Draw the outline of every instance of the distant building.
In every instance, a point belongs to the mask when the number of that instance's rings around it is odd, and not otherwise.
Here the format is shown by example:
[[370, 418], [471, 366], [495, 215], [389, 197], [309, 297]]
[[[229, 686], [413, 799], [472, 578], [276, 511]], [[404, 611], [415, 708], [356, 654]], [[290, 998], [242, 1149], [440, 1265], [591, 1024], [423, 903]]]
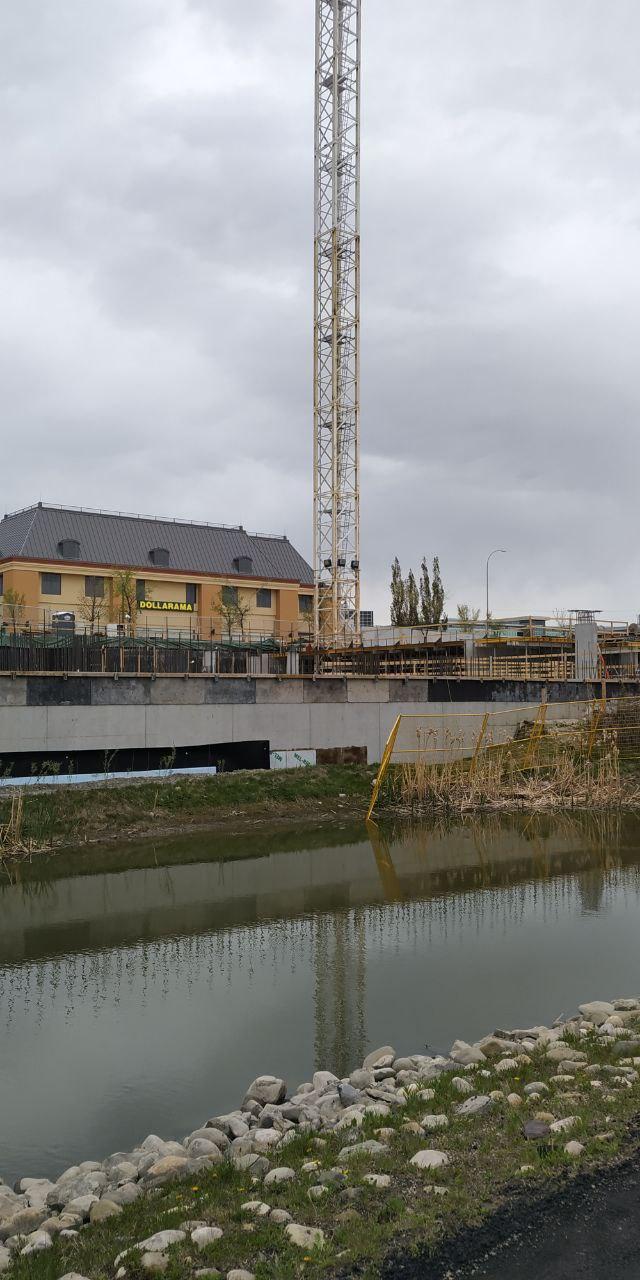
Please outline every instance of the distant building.
[[0, 522], [0, 595], [6, 625], [8, 608], [5, 594], [12, 590], [22, 602], [18, 614], [20, 626], [48, 626], [56, 615], [76, 614], [76, 622], [87, 616], [87, 601], [97, 601], [100, 626], [118, 622], [121, 605], [114, 592], [114, 574], [127, 569], [135, 579], [136, 627], [156, 631], [190, 626], [208, 640], [212, 633], [222, 636], [230, 624], [218, 611], [221, 605], [240, 603], [245, 611], [240, 630], [265, 635], [295, 635], [309, 631], [313, 608], [313, 569], [285, 537], [248, 534], [243, 527], [220, 526], [177, 519], [158, 519], [40, 503], [5, 516]]
[[374, 614], [372, 610], [360, 610], [360, 627], [373, 627], [374, 623]]

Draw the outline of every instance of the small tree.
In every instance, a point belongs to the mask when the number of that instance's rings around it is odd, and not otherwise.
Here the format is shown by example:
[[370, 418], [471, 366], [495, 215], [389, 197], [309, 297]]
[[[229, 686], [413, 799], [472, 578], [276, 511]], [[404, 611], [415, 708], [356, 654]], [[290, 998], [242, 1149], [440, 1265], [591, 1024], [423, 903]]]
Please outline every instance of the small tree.
[[397, 556], [393, 562], [392, 566], [391, 589], [391, 624], [395, 626], [406, 626], [407, 618], [405, 588], [400, 564]]
[[83, 621], [89, 624], [91, 634], [99, 625], [105, 611], [105, 600], [103, 592], [98, 593], [92, 581], [90, 591], [82, 593], [79, 597], [75, 608]]
[[15, 628], [22, 618], [24, 614], [26, 599], [25, 595], [16, 591], [14, 588], [9, 587], [4, 592], [3, 599], [5, 608], [10, 622]]
[[[117, 601], [118, 615], [118, 620], [124, 628], [128, 618], [130, 634], [134, 636], [137, 613], [138, 599], [137, 579], [131, 569], [123, 569], [116, 572], [113, 579], [113, 587], [114, 597]], [[143, 598], [146, 598], [146, 591]]]
[[251, 605], [247, 597], [241, 597], [237, 588], [231, 588], [227, 590], [223, 587], [218, 598], [214, 603], [213, 608], [214, 612], [220, 616], [225, 625], [229, 640], [231, 640], [233, 628], [237, 626], [244, 637], [244, 626], [246, 618], [251, 613]]
[[480, 614], [480, 608], [472, 609], [468, 604], [458, 604], [457, 609], [457, 617], [458, 621], [463, 628], [471, 627], [471, 625], [479, 620]]

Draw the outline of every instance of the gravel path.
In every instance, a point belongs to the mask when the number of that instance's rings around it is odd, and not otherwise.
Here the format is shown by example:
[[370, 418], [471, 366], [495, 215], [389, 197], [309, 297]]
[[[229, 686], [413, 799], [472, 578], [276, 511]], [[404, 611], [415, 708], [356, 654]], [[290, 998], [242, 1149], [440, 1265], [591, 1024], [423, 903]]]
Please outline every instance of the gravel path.
[[578, 1177], [570, 1187], [533, 1203], [519, 1200], [493, 1216], [480, 1231], [465, 1233], [450, 1243], [437, 1258], [390, 1259], [381, 1274], [381, 1280], [493, 1280], [570, 1280], [640, 1280], [640, 1150], [616, 1167]]

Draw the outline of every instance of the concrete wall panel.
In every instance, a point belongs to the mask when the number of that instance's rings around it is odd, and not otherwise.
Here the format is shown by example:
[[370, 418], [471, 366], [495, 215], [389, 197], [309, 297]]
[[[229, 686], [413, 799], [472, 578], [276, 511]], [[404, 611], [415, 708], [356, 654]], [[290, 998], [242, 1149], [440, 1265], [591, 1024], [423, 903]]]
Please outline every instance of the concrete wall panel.
[[44, 676], [30, 676], [27, 681], [27, 706], [89, 706], [91, 702], [91, 679], [87, 677], [71, 677], [67, 679], [62, 677]]
[[303, 701], [311, 704], [329, 704], [343, 703], [347, 701], [347, 680], [321, 677], [316, 681], [306, 678], [303, 683]]
[[396, 703], [423, 703], [429, 701], [429, 683], [424, 680], [406, 678], [389, 678], [389, 701]]
[[339, 746], [365, 746], [367, 750], [367, 757], [370, 762], [379, 759], [380, 727], [380, 706], [373, 704], [348, 704], [342, 708], [329, 705], [313, 707], [310, 725], [310, 746], [314, 748], [327, 748]]
[[208, 680], [204, 684], [204, 700], [206, 704], [217, 705], [250, 705], [256, 703], [256, 679], [247, 679], [243, 677], [238, 677], [230, 679]]
[[176, 705], [187, 706], [200, 705], [204, 704], [206, 685], [202, 680], [179, 677], [168, 678], [159, 677], [150, 682], [149, 701], [151, 705], [171, 706]]
[[47, 750], [50, 745], [47, 740], [47, 711], [43, 708], [15, 707], [0, 707], [0, 752], [36, 751]]
[[5, 706], [27, 706], [27, 691], [26, 686], [27, 682], [24, 677], [19, 678], [3, 677], [0, 680], [0, 707]]
[[109, 680], [102, 677], [91, 680], [91, 706], [135, 706], [146, 705], [150, 699], [151, 680], [121, 677]]
[[252, 740], [268, 740], [273, 749], [304, 748], [311, 746], [311, 708], [300, 704], [257, 707], [234, 707], [233, 712], [233, 736], [235, 741]]
[[303, 703], [303, 680], [284, 681], [275, 678], [256, 680], [256, 704], [270, 706], [284, 704], [289, 705]]
[[149, 747], [162, 747], [200, 745], [233, 741], [233, 713], [230, 707], [210, 707], [205, 705], [189, 707], [181, 706], [150, 706], [145, 709], [145, 720], [146, 724], [145, 745]]
[[382, 704], [389, 701], [389, 681], [385, 679], [363, 679], [348, 679], [347, 684], [347, 702], [352, 703], [371, 703]]
[[126, 746], [143, 747], [145, 731], [145, 707], [104, 706], [100, 707], [51, 707], [46, 710], [47, 730], [47, 749], [58, 751], [88, 750], [107, 751]]

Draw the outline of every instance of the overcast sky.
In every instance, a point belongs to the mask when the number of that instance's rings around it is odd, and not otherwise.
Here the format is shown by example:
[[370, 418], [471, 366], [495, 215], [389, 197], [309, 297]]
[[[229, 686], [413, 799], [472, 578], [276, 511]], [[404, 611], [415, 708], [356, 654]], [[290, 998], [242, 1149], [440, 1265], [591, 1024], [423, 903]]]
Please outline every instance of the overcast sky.
[[[640, 4], [630, 0], [363, 0], [362, 311], [362, 430], [363, 602], [386, 619], [390, 560], [398, 553], [404, 568], [438, 552], [452, 615], [460, 601], [483, 605], [485, 554], [498, 545], [509, 550], [493, 563], [492, 609], [497, 613], [589, 606], [621, 618], [640, 612], [638, 492], [640, 376]], [[0, 505], [8, 511], [38, 500], [196, 518], [286, 534], [311, 556], [313, 0], [10, 0], [0, 7], [0, 392], [2, 435]]]

